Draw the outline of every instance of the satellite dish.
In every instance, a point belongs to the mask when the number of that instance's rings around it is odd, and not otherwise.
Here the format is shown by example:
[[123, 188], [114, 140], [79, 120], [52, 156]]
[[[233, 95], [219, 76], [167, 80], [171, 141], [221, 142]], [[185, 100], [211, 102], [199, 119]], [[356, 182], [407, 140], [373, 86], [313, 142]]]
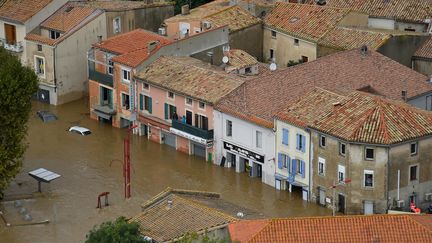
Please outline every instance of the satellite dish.
[[228, 63], [229, 59], [227, 56], [225, 56], [222, 58], [222, 62], [226, 64]]
[[275, 71], [277, 69], [277, 65], [275, 63], [271, 63], [269, 67], [271, 71]]

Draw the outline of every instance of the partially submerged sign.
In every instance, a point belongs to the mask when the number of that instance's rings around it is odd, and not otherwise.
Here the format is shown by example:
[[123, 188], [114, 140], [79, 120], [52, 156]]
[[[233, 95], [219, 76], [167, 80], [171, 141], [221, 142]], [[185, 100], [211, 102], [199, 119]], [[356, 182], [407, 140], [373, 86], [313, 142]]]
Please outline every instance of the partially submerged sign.
[[47, 170], [43, 168], [40, 168], [29, 172], [28, 174], [32, 177], [38, 181], [38, 191], [41, 192], [41, 182], [49, 183], [54, 180], [60, 177], [61, 175], [58, 174], [51, 171]]

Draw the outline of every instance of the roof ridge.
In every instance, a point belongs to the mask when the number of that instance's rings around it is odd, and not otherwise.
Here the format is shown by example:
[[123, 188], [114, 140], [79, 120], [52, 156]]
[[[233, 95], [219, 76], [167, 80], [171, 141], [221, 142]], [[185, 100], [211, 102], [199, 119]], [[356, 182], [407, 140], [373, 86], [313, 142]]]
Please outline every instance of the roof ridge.
[[224, 7], [215, 12], [211, 13], [208, 15], [203, 16], [204, 20], [206, 18], [213, 17], [213, 16], [225, 11], [229, 10], [227, 9], [231, 9], [239, 6], [235, 5], [232, 5], [234, 6], [230, 6]]

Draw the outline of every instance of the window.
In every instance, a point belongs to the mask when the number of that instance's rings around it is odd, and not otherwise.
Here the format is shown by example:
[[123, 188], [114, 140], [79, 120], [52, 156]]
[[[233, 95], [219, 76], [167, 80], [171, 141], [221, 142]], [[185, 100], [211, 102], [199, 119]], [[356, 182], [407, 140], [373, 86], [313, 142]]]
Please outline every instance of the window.
[[374, 158], [374, 150], [375, 149], [371, 148], [366, 147], [365, 150], [365, 159], [368, 160], [373, 160]]
[[273, 31], [272, 29], [271, 34], [272, 38], [276, 38], [276, 31]]
[[208, 118], [205, 116], [197, 114], [195, 114], [195, 127], [196, 127], [200, 128], [204, 130], [208, 130]]
[[232, 121], [228, 120], [226, 120], [226, 135], [227, 137], [231, 137], [232, 135]]
[[319, 138], [320, 140], [320, 141], [319, 145], [320, 143], [320, 147], [324, 148], [326, 145], [326, 137], [322, 135], [321, 134]]
[[148, 96], [141, 94], [140, 95], [139, 99], [140, 103], [140, 110], [143, 111], [145, 110], [151, 114], [152, 112], [152, 98]]
[[60, 33], [56, 31], [50, 30], [49, 33], [50, 38], [54, 40], [60, 37]]
[[413, 165], [409, 167], [409, 177], [410, 181], [413, 181], [418, 180], [418, 165]]
[[121, 31], [121, 22], [120, 17], [118, 17], [114, 19], [113, 22], [113, 32], [116, 33], [120, 33]]
[[142, 85], [143, 90], [147, 90], [147, 92], [150, 88], [149, 84], [147, 83], [143, 83], [143, 87]]
[[306, 137], [301, 134], [297, 134], [297, 147], [296, 145], [297, 150], [304, 152], [305, 152], [306, 143], [305, 138]]
[[364, 170], [364, 187], [367, 187], [371, 188], [375, 185], [373, 184], [374, 182], [374, 172], [370, 170]]
[[44, 78], [45, 76], [45, 65], [44, 60], [46, 60], [42, 57], [35, 56], [35, 71], [38, 76]]
[[256, 147], [258, 148], [262, 148], [262, 132], [258, 131], [256, 131]]
[[168, 92], [167, 96], [168, 94], [168, 98], [173, 99], [174, 99], [174, 95], [175, 96], [173, 92]]
[[340, 182], [344, 182], [345, 178], [345, 166], [341, 165], [338, 165], [338, 181]]
[[193, 115], [192, 111], [186, 110], [186, 114], [185, 121], [186, 124], [192, 125]]
[[294, 44], [295, 46], [299, 46], [299, 39], [294, 39]]
[[302, 161], [300, 159], [297, 159], [295, 160], [296, 164], [296, 168], [295, 166], [296, 170], [295, 173], [298, 174], [302, 174], [303, 167], [302, 166]]
[[176, 112], [176, 107], [170, 104], [165, 103], [165, 107], [164, 109], [165, 115], [165, 119], [168, 120], [178, 120], [178, 116]]
[[122, 102], [122, 108], [128, 110], [130, 109], [130, 102], [129, 95], [124, 93], [122, 93], [121, 96], [122, 100], [121, 98]]
[[37, 46], [37, 50], [40, 51], [42, 51], [42, 45], [38, 44]]
[[108, 61], [108, 71], [107, 69], [108, 74], [113, 75], [113, 65], [114, 65], [113, 61], [109, 60]]
[[130, 71], [128, 70], [122, 69], [122, 78], [123, 82], [129, 83], [130, 81]]
[[418, 144], [416, 143], [411, 143], [410, 146], [410, 154], [412, 155], [416, 155], [417, 153]]
[[274, 50], [272, 49], [270, 49], [270, 59], [273, 59], [274, 57]]
[[193, 101], [192, 98], [187, 97], [185, 102], [186, 102], [187, 105], [192, 106], [193, 105]]
[[320, 157], [318, 157], [318, 174], [321, 175], [325, 175], [325, 159]]
[[201, 109], [205, 109], [205, 103], [203, 102], [199, 102], [199, 108]]
[[247, 67], [246, 69], [245, 67], [245, 73], [247, 74], [251, 73], [251, 67]]
[[303, 63], [308, 62], [308, 57], [306, 56], [302, 56], [301, 59]]
[[282, 164], [283, 168], [289, 168], [290, 158], [290, 157], [284, 154], [282, 154]]
[[288, 145], [289, 139], [288, 141], [289, 137], [289, 134], [288, 129], [283, 128], [282, 131], [282, 144], [287, 145]]
[[346, 144], [339, 142], [339, 154], [343, 156], [347, 155], [346, 154]]

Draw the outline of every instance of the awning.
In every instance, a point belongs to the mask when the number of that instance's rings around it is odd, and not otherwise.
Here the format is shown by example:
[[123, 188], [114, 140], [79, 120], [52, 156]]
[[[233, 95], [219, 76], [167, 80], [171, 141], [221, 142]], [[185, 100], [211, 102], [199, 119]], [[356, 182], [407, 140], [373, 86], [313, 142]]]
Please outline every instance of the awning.
[[305, 184], [297, 181], [293, 181], [295, 182], [291, 183], [292, 185], [302, 187], [307, 187], [309, 186]]
[[99, 117], [101, 117], [108, 120], [112, 118], [110, 117], [113, 115], [109, 115], [99, 111], [95, 110], [94, 109], [95, 114]]
[[180, 136], [188, 139], [200, 144], [206, 145], [207, 144], [207, 140], [190, 134], [179, 130], [174, 128], [170, 128], [170, 132]]
[[275, 178], [279, 180], [287, 180], [288, 179], [287, 176], [282, 175], [277, 173], [275, 173]]

